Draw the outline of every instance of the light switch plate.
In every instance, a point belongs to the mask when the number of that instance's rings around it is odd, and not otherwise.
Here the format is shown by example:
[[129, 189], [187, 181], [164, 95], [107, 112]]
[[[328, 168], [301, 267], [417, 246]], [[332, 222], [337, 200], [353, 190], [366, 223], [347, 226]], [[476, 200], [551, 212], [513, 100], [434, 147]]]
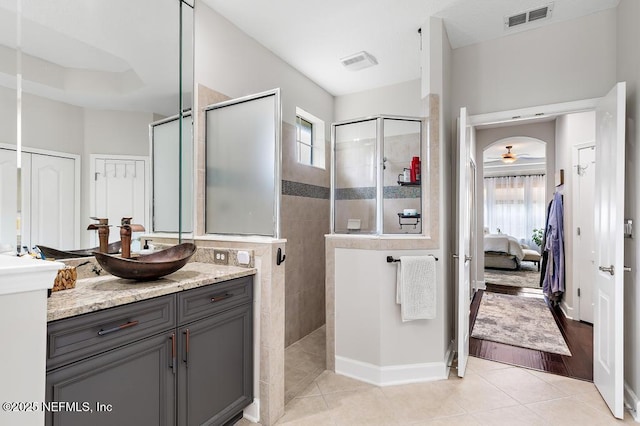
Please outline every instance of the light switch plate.
[[245, 265], [249, 265], [250, 263], [250, 257], [249, 252], [245, 251], [238, 251], [237, 254], [237, 258], [238, 264]]

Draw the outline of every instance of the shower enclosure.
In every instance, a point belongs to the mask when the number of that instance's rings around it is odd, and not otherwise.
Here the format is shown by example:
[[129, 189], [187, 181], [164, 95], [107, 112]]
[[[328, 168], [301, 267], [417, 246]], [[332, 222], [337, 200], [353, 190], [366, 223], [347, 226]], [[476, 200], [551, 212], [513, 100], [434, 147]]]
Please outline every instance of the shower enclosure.
[[393, 116], [375, 116], [359, 119], [350, 120], [332, 124], [331, 232], [337, 234], [422, 234], [422, 213], [421, 186], [428, 180], [422, 176], [421, 158], [423, 133], [423, 122], [420, 118]]

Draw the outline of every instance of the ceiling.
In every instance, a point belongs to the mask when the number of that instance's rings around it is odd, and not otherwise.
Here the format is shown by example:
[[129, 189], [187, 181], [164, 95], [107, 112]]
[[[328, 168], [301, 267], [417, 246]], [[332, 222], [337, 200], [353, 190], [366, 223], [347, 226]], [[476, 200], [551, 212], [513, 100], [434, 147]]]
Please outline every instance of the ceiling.
[[[333, 95], [341, 95], [390, 85], [420, 78], [420, 37], [417, 30], [433, 15], [443, 19], [452, 47], [456, 48], [585, 15], [616, 6], [620, 0], [555, 0], [552, 18], [505, 31], [503, 21], [505, 16], [548, 4], [548, 0], [344, 0], [283, 0], [273, 1], [241, 0], [200, 0], [196, 7], [207, 4], [259, 42]], [[17, 3], [22, 6], [23, 91], [77, 105], [104, 108], [150, 111], [168, 114], [176, 108], [176, 69], [166, 65], [177, 62], [177, 49], [168, 48], [177, 44], [176, 0], [120, 0], [81, 2], [74, 0], [32, 0], [18, 3], [14, 0], [0, 0], [0, 86], [15, 88], [16, 10]], [[342, 67], [339, 59], [364, 50], [375, 56], [379, 65], [358, 71], [349, 71]]]
[[[420, 41], [418, 30], [430, 16], [442, 17], [453, 49], [583, 16], [617, 6], [619, 0], [404, 0], [324, 0], [320, 1], [302, 0], [259, 1], [253, 0], [201, 0], [253, 38], [333, 95], [342, 95], [413, 80], [420, 78]], [[552, 18], [534, 22], [505, 30], [503, 22], [504, 17], [553, 3]], [[377, 58], [379, 65], [359, 71], [350, 71], [343, 68], [339, 59], [361, 51], [367, 51]]]

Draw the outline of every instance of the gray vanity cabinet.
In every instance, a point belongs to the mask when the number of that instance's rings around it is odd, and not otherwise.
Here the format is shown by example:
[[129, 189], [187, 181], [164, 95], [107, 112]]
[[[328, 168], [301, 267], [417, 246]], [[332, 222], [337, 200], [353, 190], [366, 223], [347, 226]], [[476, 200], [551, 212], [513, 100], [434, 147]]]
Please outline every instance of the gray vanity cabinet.
[[53, 404], [45, 413], [45, 423], [51, 426], [100, 425], [222, 425], [242, 411], [253, 399], [253, 277], [244, 277], [217, 284], [206, 286], [52, 322], [48, 324], [47, 347], [46, 403]]
[[182, 426], [203, 425], [220, 425], [229, 420], [252, 402], [252, 373], [253, 367], [252, 356], [248, 355], [252, 350], [251, 327], [252, 323], [251, 304], [246, 304], [178, 328], [181, 343], [179, 352], [181, 359], [178, 375], [178, 425]]
[[72, 364], [47, 374], [46, 401], [53, 402], [75, 403], [76, 407], [53, 407], [52, 411], [45, 411], [47, 425], [79, 426], [146, 425], [173, 425], [175, 417], [175, 376], [170, 368], [172, 344], [169, 335], [160, 334]]
[[180, 359], [178, 373], [178, 426], [202, 425], [222, 425], [253, 401], [253, 352], [252, 277], [244, 277], [214, 286], [203, 287], [178, 294], [177, 300], [178, 310], [178, 355]]

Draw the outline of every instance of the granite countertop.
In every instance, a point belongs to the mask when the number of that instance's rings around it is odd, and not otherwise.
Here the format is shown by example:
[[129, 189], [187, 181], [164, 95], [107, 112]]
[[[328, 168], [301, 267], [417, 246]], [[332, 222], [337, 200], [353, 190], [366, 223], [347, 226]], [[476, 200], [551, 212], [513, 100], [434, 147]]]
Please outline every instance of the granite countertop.
[[178, 271], [154, 281], [139, 282], [123, 279], [110, 275], [98, 276], [90, 278], [79, 279], [74, 289], [53, 292], [48, 301], [47, 321], [52, 321], [147, 299], [237, 278], [256, 274], [256, 269], [195, 262], [190, 262]]

